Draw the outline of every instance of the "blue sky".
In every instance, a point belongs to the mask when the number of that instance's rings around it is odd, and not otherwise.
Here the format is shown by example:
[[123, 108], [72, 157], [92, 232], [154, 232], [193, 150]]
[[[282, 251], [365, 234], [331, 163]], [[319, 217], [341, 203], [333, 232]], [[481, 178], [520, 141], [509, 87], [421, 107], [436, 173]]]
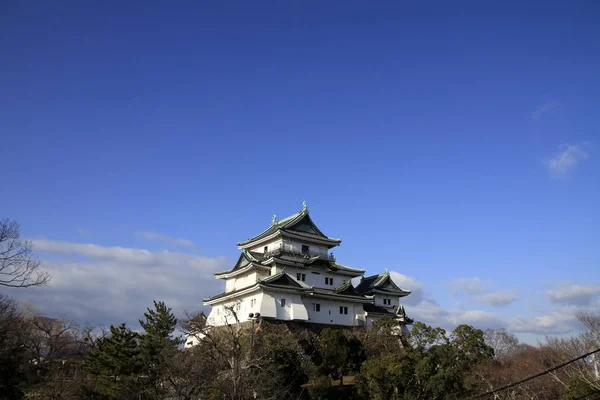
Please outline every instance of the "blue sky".
[[15, 1], [4, 5], [0, 17], [0, 44], [4, 56], [0, 68], [0, 154], [3, 161], [1, 215], [18, 221], [55, 277], [49, 287], [9, 293], [31, 301], [45, 312], [68, 314], [94, 322], [134, 321], [154, 297], [169, 300], [177, 310], [199, 308], [202, 297], [221, 290], [222, 282], [211, 280], [213, 271], [237, 258], [235, 243], [265, 229], [274, 213], [282, 217], [298, 211], [305, 199], [317, 224], [328, 234], [344, 239], [336, 254], [341, 262], [376, 273], [388, 268], [416, 292], [408, 311], [417, 319], [448, 327], [464, 321], [482, 327], [505, 326], [529, 341], [544, 333], [566, 333], [574, 330], [573, 312], [600, 307], [600, 165], [598, 161], [600, 86], [600, 7], [595, 1], [567, 2], [382, 2], [378, 4], [322, 2], [237, 2], [182, 2], [172, 7], [163, 2], [123, 2], [38, 4]]

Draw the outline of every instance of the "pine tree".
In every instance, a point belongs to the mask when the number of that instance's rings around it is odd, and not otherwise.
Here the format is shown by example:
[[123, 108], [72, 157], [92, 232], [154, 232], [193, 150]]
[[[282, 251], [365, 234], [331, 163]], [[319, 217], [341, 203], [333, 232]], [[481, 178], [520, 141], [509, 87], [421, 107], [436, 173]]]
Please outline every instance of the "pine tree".
[[126, 325], [122, 324], [118, 327], [110, 326], [110, 336], [100, 339], [97, 347], [88, 354], [85, 365], [86, 371], [91, 375], [92, 381], [88, 396], [93, 399], [137, 399], [141, 388], [140, 381], [140, 376], [142, 372], [142, 363], [140, 357], [140, 339], [139, 334], [130, 330]]
[[159, 398], [165, 394], [166, 388], [162, 383], [162, 378], [169, 358], [174, 356], [174, 353], [182, 342], [181, 337], [171, 337], [177, 326], [177, 319], [173, 314], [170, 308], [167, 307], [164, 302], [158, 302], [154, 301], [154, 310], [149, 308], [144, 314], [145, 320], [138, 320], [145, 332], [141, 337], [141, 347], [140, 357], [143, 363], [145, 377], [146, 377], [144, 398]]
[[151, 335], [157, 338], [161, 338], [170, 342], [171, 345], [176, 346], [182, 343], [180, 338], [170, 338], [177, 325], [177, 319], [173, 314], [170, 308], [167, 307], [164, 302], [158, 302], [154, 301], [154, 306], [155, 310], [148, 308], [144, 315], [146, 321], [140, 319], [139, 322], [146, 333], [146, 335]]

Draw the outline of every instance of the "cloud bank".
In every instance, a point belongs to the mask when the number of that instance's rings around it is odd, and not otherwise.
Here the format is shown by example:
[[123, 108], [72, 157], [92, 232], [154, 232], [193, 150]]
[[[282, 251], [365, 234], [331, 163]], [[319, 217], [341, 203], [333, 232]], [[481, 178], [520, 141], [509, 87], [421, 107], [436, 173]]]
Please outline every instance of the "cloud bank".
[[[24, 290], [9, 290], [8, 294], [22, 301], [29, 301], [42, 312], [54, 317], [64, 316], [82, 322], [107, 325], [125, 322], [133, 326], [153, 300], [164, 300], [180, 317], [186, 309], [192, 311], [201, 309], [203, 299], [224, 289], [224, 283], [214, 281], [214, 272], [230, 267], [234, 261], [224, 257], [211, 257], [167, 250], [153, 251], [147, 249], [39, 239], [33, 239], [34, 248], [53, 277], [49, 286]], [[469, 324], [481, 329], [504, 328], [514, 332], [540, 334], [558, 334], [576, 332], [580, 327], [575, 318], [578, 312], [592, 312], [600, 308], [600, 286], [564, 283], [545, 291], [546, 298], [552, 306], [547, 313], [536, 311], [531, 315], [520, 315], [504, 317], [477, 307], [482, 304], [502, 307], [520, 299], [516, 292], [486, 290], [493, 283], [477, 278], [464, 278], [452, 282], [448, 290], [467, 294], [466, 307], [442, 305], [428, 290], [426, 285], [414, 278], [393, 270], [390, 275], [398, 286], [413, 292], [401, 300], [410, 316], [419, 321], [451, 331], [459, 324]]]
[[172, 246], [177, 247], [196, 248], [195, 244], [191, 241], [186, 239], [178, 238], [173, 238], [166, 235], [158, 234], [153, 232], [145, 231], [139, 231], [134, 233], [135, 236], [143, 238], [149, 240], [162, 242]]
[[232, 261], [224, 257], [209, 257], [165, 250], [157, 251], [116, 246], [106, 246], [34, 238], [32, 245], [53, 277], [47, 287], [33, 288], [29, 290], [12, 290], [8, 294], [22, 301], [30, 301], [39, 310], [52, 316], [65, 316], [94, 324], [116, 324], [124, 321], [133, 325], [154, 300], [163, 300], [180, 316], [185, 309], [198, 310], [202, 307], [202, 298], [215, 294], [216, 286], [213, 274], [230, 266]]

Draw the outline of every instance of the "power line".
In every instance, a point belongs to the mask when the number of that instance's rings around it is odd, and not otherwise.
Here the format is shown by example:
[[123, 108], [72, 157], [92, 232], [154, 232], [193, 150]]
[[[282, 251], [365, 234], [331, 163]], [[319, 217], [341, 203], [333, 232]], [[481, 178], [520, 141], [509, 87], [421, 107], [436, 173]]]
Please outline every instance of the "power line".
[[554, 366], [541, 372], [516, 382], [508, 384], [497, 389], [491, 390], [482, 394], [472, 397], [468, 400], [473, 400], [477, 399], [500, 392], [515, 386], [534, 379], [563, 367], [574, 362], [587, 357], [598, 352], [600, 352], [600, 348], [592, 351], [575, 358]]

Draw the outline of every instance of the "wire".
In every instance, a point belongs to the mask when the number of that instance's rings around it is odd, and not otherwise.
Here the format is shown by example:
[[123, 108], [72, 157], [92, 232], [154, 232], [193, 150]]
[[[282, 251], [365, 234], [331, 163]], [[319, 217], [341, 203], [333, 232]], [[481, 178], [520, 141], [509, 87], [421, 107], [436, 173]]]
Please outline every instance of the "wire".
[[592, 351], [575, 358], [554, 366], [541, 372], [516, 382], [508, 384], [497, 389], [491, 390], [482, 394], [471, 397], [469, 400], [479, 399], [489, 395], [496, 394], [496, 393], [534, 379], [563, 367], [574, 362], [587, 357], [598, 352], [600, 352], [600, 348]]

